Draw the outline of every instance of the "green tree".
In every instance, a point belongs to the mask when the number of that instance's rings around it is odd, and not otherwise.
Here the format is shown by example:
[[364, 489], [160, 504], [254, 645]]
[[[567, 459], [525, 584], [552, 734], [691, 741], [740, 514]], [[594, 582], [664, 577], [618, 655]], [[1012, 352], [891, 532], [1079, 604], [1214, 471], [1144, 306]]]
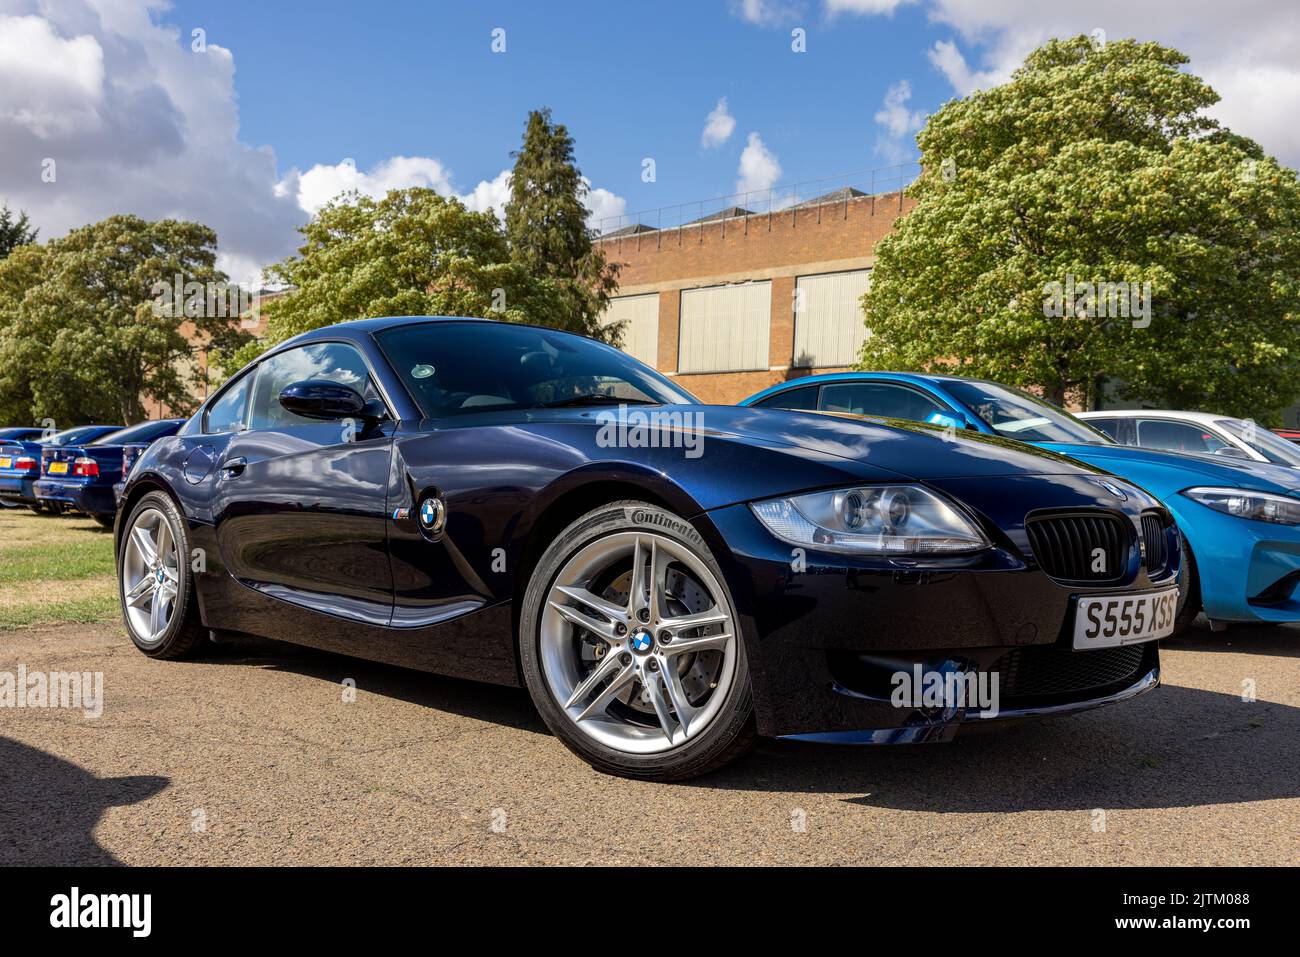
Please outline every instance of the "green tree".
[[560, 327], [617, 343], [621, 337], [620, 327], [602, 324], [599, 319], [617, 285], [618, 266], [607, 262], [602, 251], [593, 245], [591, 232], [586, 225], [588, 184], [574, 163], [574, 142], [564, 125], [552, 123], [549, 109], [529, 113], [521, 149], [511, 154], [515, 161], [511, 181], [511, 198], [505, 209], [507, 234], [512, 259], [537, 274], [551, 279], [567, 300], [567, 322]]
[[[924, 171], [909, 190], [917, 204], [881, 243], [864, 307], [871, 335], [862, 350], [864, 367], [942, 369], [1042, 389], [1050, 399], [1091, 398], [1103, 376], [1120, 380], [1125, 397], [1178, 408], [1211, 410], [1267, 418], [1296, 395], [1300, 337], [1300, 198], [1296, 174], [1204, 114], [1219, 98], [1201, 79], [1180, 69], [1188, 58], [1158, 44], [1124, 40], [1097, 47], [1085, 36], [1049, 42], [1031, 54], [1009, 83], [944, 105], [918, 136]], [[1137, 298], [1088, 300], [1086, 284], [1124, 284]], [[1056, 291], [1073, 285], [1077, 300], [1062, 310]]]
[[19, 216], [15, 219], [10, 209], [4, 205], [0, 205], [0, 260], [6, 258], [16, 247], [34, 243], [37, 237], [38, 230], [30, 227], [29, 219], [25, 212], [20, 211]]
[[268, 330], [262, 342], [248, 345], [220, 364], [231, 373], [270, 345], [305, 331], [343, 321], [376, 316], [425, 315], [479, 316], [565, 328], [568, 320], [565, 297], [554, 283], [511, 261], [504, 233], [493, 212], [472, 212], [456, 199], [443, 197], [424, 187], [390, 191], [382, 200], [348, 193], [325, 206], [300, 230], [304, 240], [297, 254], [269, 268], [268, 275], [273, 284], [291, 288], [288, 293], [263, 305]]
[[61, 426], [86, 421], [138, 421], [144, 417], [143, 400], [156, 400], [178, 411], [190, 408], [200, 378], [192, 355], [197, 348], [233, 349], [250, 337], [239, 328], [233, 288], [226, 288], [226, 276], [215, 268], [216, 234], [198, 223], [167, 220], [149, 223], [135, 216], [119, 215], [79, 229], [47, 244], [22, 246], [0, 263], [0, 418], [21, 422], [52, 419]]

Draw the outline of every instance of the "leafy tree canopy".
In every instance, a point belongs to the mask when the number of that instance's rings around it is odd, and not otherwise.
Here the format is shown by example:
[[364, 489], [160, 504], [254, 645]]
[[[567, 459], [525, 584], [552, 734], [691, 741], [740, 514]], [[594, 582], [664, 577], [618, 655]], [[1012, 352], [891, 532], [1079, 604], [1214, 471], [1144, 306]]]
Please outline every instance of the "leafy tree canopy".
[[30, 244], [36, 241], [38, 230], [31, 227], [26, 213], [22, 211], [16, 219], [8, 206], [0, 205], [0, 259], [4, 259], [18, 246]]
[[565, 328], [617, 342], [622, 330], [601, 325], [600, 317], [617, 285], [618, 266], [607, 262], [602, 251], [593, 245], [584, 202], [589, 187], [575, 164], [574, 141], [563, 124], [552, 123], [550, 110], [543, 109], [529, 114], [520, 150], [511, 154], [515, 160], [511, 180], [511, 198], [505, 209], [507, 234], [512, 260], [552, 280], [568, 301], [569, 321]]
[[511, 260], [504, 232], [493, 212], [472, 212], [456, 199], [444, 197], [425, 187], [391, 191], [381, 199], [347, 193], [324, 207], [301, 230], [304, 241], [297, 254], [268, 269], [272, 283], [292, 288], [286, 295], [268, 301], [261, 308], [268, 321], [264, 342], [247, 345], [222, 365], [231, 373], [272, 344], [305, 331], [343, 321], [380, 316], [423, 315], [478, 316], [572, 329], [566, 299], [556, 284]]
[[21, 424], [52, 419], [60, 428], [89, 421], [134, 423], [144, 417], [143, 400], [156, 400], [181, 411], [190, 407], [199, 382], [194, 345], [230, 350], [249, 338], [238, 326], [237, 308], [226, 309], [225, 300], [237, 301], [215, 264], [216, 234], [198, 223], [167, 220], [149, 223], [135, 216], [119, 215], [75, 230], [44, 245], [22, 245], [0, 263], [0, 420]]
[[1030, 55], [1008, 84], [946, 103], [918, 135], [924, 171], [909, 191], [917, 205], [880, 244], [864, 308], [870, 335], [861, 360], [866, 368], [942, 369], [1040, 389], [1054, 399], [1092, 396], [1103, 376], [1120, 380], [1125, 397], [1176, 408], [1205, 409], [1269, 419], [1300, 390], [1295, 374], [1300, 353], [1300, 195], [1296, 174], [1204, 114], [1219, 98], [1201, 79], [1181, 69], [1188, 58], [1162, 45], [1125, 40], [1097, 46], [1083, 37], [1051, 41]]

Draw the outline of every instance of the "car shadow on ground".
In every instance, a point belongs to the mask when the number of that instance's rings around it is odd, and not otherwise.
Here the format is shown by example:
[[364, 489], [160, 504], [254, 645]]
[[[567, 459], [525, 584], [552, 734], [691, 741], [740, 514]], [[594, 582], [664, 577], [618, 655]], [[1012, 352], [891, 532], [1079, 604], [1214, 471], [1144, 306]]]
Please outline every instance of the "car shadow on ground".
[[1222, 632], [1212, 632], [1207, 621], [1202, 616], [1189, 629], [1177, 638], [1162, 640], [1161, 647], [1167, 651], [1187, 651], [1232, 654], [1258, 654], [1286, 658], [1300, 658], [1300, 629], [1293, 625], [1273, 624], [1235, 624]]
[[[1295, 773], [1296, 742], [1300, 740], [1300, 709], [1266, 700], [1246, 702], [1238, 695], [1165, 685], [1140, 699], [1073, 716], [970, 729], [949, 744], [890, 747], [833, 746], [762, 739], [750, 756], [688, 785], [722, 790], [840, 794], [853, 803], [942, 813], [1187, 807], [1300, 797], [1300, 778]], [[216, 659], [246, 666], [267, 667], [337, 683], [345, 676], [355, 677], [361, 690], [533, 733], [549, 734], [524, 691], [437, 676], [268, 641], [240, 650], [225, 649]], [[1214, 651], [1291, 656], [1298, 636], [1292, 629], [1252, 628], [1228, 632], [1229, 648], [1221, 634], [1192, 635], [1169, 646], [1171, 651]]]
[[156, 795], [168, 785], [169, 778], [157, 776], [101, 778], [73, 763], [5, 737], [0, 737], [0, 846], [0, 866], [27, 865], [74, 865], [93, 866], [116, 865], [121, 863], [97, 843], [92, 831], [107, 808], [135, 804]]
[[383, 695], [389, 698], [533, 733], [550, 735], [526, 692], [518, 689], [454, 678], [369, 661], [281, 642], [249, 637], [239, 639], [233, 644], [217, 646], [204, 661], [283, 671], [338, 684], [345, 678], [355, 679], [359, 692]]
[[1166, 685], [1140, 699], [1077, 715], [964, 732], [948, 744], [861, 748], [773, 741], [763, 742], [749, 758], [695, 783], [706, 788], [804, 793], [860, 792], [844, 800], [868, 806], [945, 813], [1197, 807], [1300, 797], [1300, 779], [1295, 772], [1296, 741], [1300, 739], [1300, 708], [1266, 701], [1244, 702], [1240, 696]]

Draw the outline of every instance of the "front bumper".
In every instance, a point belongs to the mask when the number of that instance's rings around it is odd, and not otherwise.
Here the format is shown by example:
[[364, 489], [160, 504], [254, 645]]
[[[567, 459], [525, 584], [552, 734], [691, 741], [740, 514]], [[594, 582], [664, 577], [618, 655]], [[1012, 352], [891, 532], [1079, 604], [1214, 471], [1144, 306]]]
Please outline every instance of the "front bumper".
[[[1035, 565], [1022, 526], [1008, 516], [1040, 508], [1029, 483], [1000, 491], [1007, 513], [989, 521], [995, 547], [974, 556], [929, 561], [857, 557], [811, 552], [792, 561], [792, 547], [773, 538], [745, 504], [719, 509], [702, 516], [712, 523], [706, 534], [727, 575], [744, 634], [760, 734], [812, 740], [888, 743], [949, 740], [962, 726], [1075, 712], [1131, 699], [1159, 684], [1159, 654], [1157, 641], [1092, 651], [1072, 650], [1076, 602], [1081, 595], [1138, 593], [1166, 587], [1176, 580], [1176, 569], [1152, 582], [1137, 559], [1124, 583], [1102, 587], [1066, 586], [1051, 579]], [[891, 678], [919, 667], [923, 673], [995, 674], [999, 689], [994, 718], [960, 706], [920, 707], [894, 700]], [[1039, 490], [1048, 507], [1097, 506], [1095, 495], [1081, 489], [1080, 502], [1062, 501], [1061, 481]], [[968, 505], [976, 495], [949, 491]]]
[[93, 515], [113, 515], [117, 509], [113, 491], [110, 487], [47, 479], [40, 479], [33, 484], [36, 500], [63, 504], [83, 513]]
[[1219, 512], [1176, 494], [1169, 505], [1187, 537], [1196, 561], [1203, 609], [1211, 621], [1300, 622], [1300, 527], [1246, 520]]

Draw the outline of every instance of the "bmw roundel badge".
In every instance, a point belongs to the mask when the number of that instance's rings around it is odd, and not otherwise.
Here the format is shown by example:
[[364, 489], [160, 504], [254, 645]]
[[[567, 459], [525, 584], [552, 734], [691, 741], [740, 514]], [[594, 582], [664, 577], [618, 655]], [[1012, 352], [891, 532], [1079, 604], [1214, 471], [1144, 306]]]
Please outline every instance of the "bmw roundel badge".
[[1126, 501], [1128, 496], [1123, 490], [1114, 484], [1103, 480], [1097, 480], [1097, 484], [1104, 488], [1121, 501]]
[[443, 515], [443, 506], [438, 498], [431, 496], [421, 502], [418, 513], [421, 526], [427, 531], [439, 531], [442, 525]]

